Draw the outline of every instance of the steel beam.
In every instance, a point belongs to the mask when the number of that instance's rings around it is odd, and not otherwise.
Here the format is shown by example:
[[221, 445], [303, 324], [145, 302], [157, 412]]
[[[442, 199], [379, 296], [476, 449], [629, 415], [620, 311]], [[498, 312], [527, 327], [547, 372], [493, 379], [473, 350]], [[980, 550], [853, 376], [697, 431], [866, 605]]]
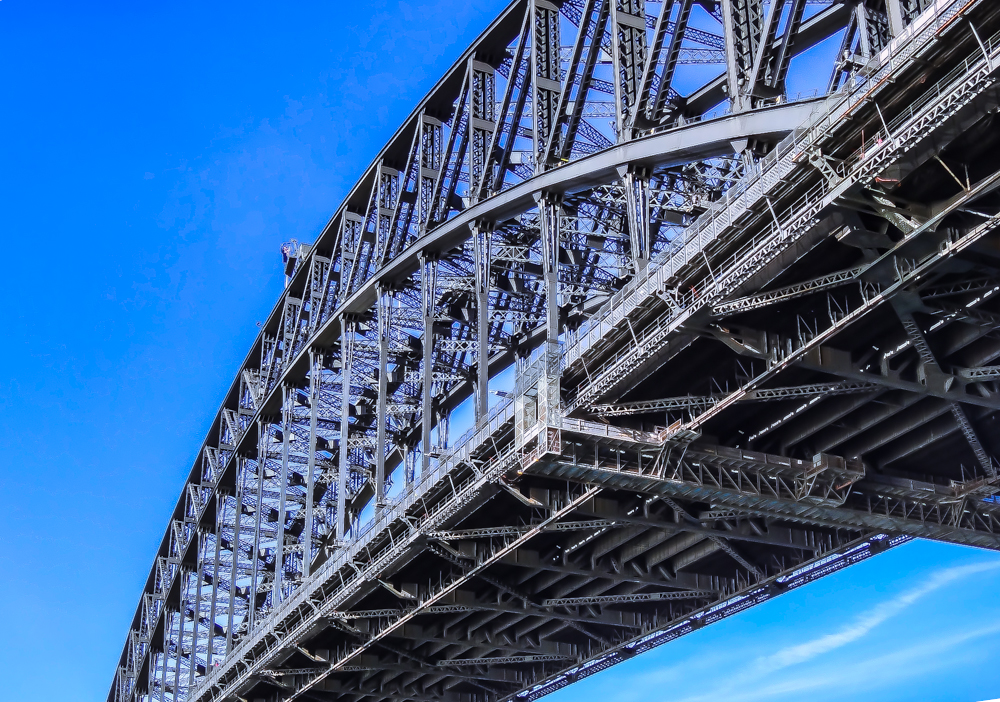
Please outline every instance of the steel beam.
[[646, 494], [698, 501], [750, 512], [759, 515], [817, 526], [885, 531], [936, 540], [995, 549], [1000, 548], [1000, 518], [991, 507], [966, 503], [967, 514], [956, 515], [952, 504], [922, 504], [918, 497], [901, 498], [886, 494], [874, 486], [859, 493], [858, 505], [825, 505], [731, 487], [717, 487], [709, 481], [668, 479], [600, 466], [554, 462], [538, 462], [527, 469], [533, 474], [576, 480], [610, 489], [638, 490]]
[[433, 365], [435, 336], [434, 327], [437, 290], [437, 260], [427, 257], [421, 261], [421, 289], [423, 333], [421, 355], [422, 370], [421, 399], [421, 447], [422, 475], [429, 470], [432, 451], [433, 385], [434, 369]]
[[476, 422], [482, 421], [489, 414], [489, 369], [491, 312], [490, 305], [490, 275], [492, 260], [491, 251], [492, 227], [485, 223], [479, 223], [475, 229], [473, 245], [475, 272], [476, 312], [477, 327], [476, 336], [477, 345], [476, 360], [477, 375], [476, 384]]
[[302, 568], [302, 579], [309, 579], [313, 554], [314, 508], [316, 483], [315, 479], [316, 467], [319, 409], [321, 394], [324, 354], [310, 350], [309, 396], [309, 429], [305, 505], [305, 523], [302, 538], [303, 555]]
[[375, 510], [380, 513], [386, 504], [385, 490], [386, 480], [386, 432], [388, 392], [388, 369], [390, 340], [392, 332], [392, 310], [393, 304], [392, 291], [382, 290], [379, 296], [377, 313], [378, 329], [378, 390], [376, 416], [375, 486]]
[[341, 320], [341, 409], [339, 465], [336, 502], [336, 538], [339, 544], [345, 543], [348, 529], [347, 494], [350, 470], [350, 452], [351, 430], [350, 414], [352, 397], [351, 390], [354, 360], [356, 327], [356, 322], [344, 316]]
[[624, 605], [634, 603], [651, 602], [667, 600], [687, 600], [705, 598], [715, 598], [717, 593], [710, 591], [696, 591], [679, 591], [652, 593], [638, 593], [618, 595], [558, 598], [543, 600], [541, 604], [545, 607], [573, 607], [593, 605], [599, 606], [616, 605]]
[[[843, 382], [824, 383], [796, 386], [754, 389], [741, 398], [741, 402], [764, 401], [782, 401], [803, 398], [825, 397], [861, 393], [870, 393], [878, 390], [881, 386], [875, 382], [855, 381], [841, 381]], [[715, 394], [707, 396], [687, 396], [611, 404], [600, 404], [591, 406], [590, 411], [601, 416], [620, 416], [660, 411], [703, 410], [725, 399], [727, 394]]]

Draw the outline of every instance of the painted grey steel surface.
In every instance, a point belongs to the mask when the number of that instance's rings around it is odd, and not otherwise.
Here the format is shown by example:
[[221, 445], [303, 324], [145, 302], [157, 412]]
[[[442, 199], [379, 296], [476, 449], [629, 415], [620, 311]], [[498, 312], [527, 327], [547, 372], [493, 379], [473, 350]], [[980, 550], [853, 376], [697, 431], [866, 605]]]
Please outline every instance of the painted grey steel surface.
[[[915, 537], [999, 548], [1000, 274], [1000, 129], [1000, 12], [986, 0], [516, 0], [476, 41], [392, 137], [315, 242], [288, 250], [287, 286], [224, 400], [170, 521], [131, 626], [108, 700], [405, 700], [447, 702], [530, 701], [651, 648]], [[822, 92], [804, 97], [788, 94], [788, 78], [817, 68], [808, 51], [823, 41], [840, 43]]]

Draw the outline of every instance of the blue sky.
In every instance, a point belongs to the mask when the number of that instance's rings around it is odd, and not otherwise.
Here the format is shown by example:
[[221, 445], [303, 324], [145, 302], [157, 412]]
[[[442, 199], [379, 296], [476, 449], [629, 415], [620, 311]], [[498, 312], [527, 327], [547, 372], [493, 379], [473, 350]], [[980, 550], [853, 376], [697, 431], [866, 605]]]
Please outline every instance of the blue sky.
[[[505, 3], [497, 0], [327, 3], [63, 2], [4, 0], [0, 4], [0, 134], [0, 229], [6, 249], [0, 277], [5, 338], [0, 347], [0, 544], [0, 701], [102, 701], [154, 552], [198, 446], [227, 387], [282, 286], [279, 246], [286, 239], [313, 240], [356, 177], [416, 102]], [[998, 607], [994, 593], [1000, 580], [1000, 555], [923, 543], [906, 547], [688, 637], [559, 694], [603, 702], [725, 700], [862, 699], [980, 700], [1000, 696]]]
[[883, 702], [984, 700], [1000, 697], [1000, 604], [995, 596], [1000, 576], [1000, 555], [930, 542], [912, 542], [647, 653], [553, 695], [550, 702], [577, 700], [612, 702], [762, 702], [873, 700]]

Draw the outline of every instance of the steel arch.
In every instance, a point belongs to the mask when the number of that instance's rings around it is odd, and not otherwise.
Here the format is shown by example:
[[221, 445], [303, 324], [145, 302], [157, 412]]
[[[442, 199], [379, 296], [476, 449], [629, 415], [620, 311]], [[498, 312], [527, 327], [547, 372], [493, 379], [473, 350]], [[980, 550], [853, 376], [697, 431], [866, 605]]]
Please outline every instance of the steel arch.
[[[515, 0], [456, 62], [380, 152], [314, 243], [288, 250], [288, 283], [223, 401], [170, 520], [129, 632], [108, 701], [336, 697], [454, 700], [532, 699], [670, 639], [915, 536], [997, 548], [996, 462], [981, 429], [994, 419], [997, 350], [980, 342], [1000, 326], [988, 299], [998, 288], [987, 267], [977, 270], [968, 253], [995, 237], [992, 195], [1000, 176], [967, 168], [964, 183], [942, 159], [996, 107], [997, 13], [978, 0], [664, 0]], [[468, 614], [555, 623], [587, 643], [547, 640], [536, 622], [526, 642], [419, 635], [411, 648], [385, 642], [428, 618]], [[863, 328], [889, 308], [902, 336], [880, 375], [831, 341], [850, 325]], [[808, 49], [838, 37], [841, 45], [818, 96], [788, 96], [786, 81]], [[879, 470], [959, 437], [970, 466]], [[552, 597], [497, 575], [497, 569], [517, 567], [589, 584]], [[934, 201], [917, 186], [934, 158], [962, 188], [951, 197]], [[562, 563], [542, 563], [527, 545], [556, 533], [585, 534], [554, 544]], [[765, 426], [740, 411], [754, 400], [789, 404]], [[854, 411], [872, 415], [865, 431], [834, 436], [830, 423]], [[399, 581], [425, 558], [435, 558], [438, 585]], [[863, 257], [833, 271], [818, 251], [841, 245]], [[826, 293], [826, 327], [797, 303]], [[714, 393], [696, 396], [682, 378], [699, 372], [714, 383]], [[871, 402], [887, 392], [901, 411], [876, 417]], [[927, 339], [943, 325], [965, 325], [958, 340]], [[641, 387], [650, 377], [678, 393], [657, 398]], [[590, 571], [565, 554], [590, 548]], [[813, 406], [834, 395], [840, 409], [822, 414]], [[461, 652], [489, 650], [492, 668]], [[827, 291], [850, 284], [859, 292], [837, 299]], [[511, 505], [503, 515], [489, 513], [497, 495]], [[800, 320], [794, 330], [779, 320], [788, 311]], [[395, 607], [358, 607], [383, 597]], [[640, 420], [600, 421], [603, 412]], [[645, 497], [629, 512], [624, 495]], [[801, 380], [774, 388], [778, 374]]]

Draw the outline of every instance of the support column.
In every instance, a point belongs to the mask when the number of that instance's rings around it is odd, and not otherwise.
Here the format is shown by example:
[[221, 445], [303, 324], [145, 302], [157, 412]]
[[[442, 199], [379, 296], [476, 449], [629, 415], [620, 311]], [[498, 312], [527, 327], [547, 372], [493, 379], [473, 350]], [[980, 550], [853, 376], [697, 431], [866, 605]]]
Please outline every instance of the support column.
[[343, 217], [341, 232], [341, 280], [342, 300], [347, 299], [354, 290], [354, 286], [358, 265], [358, 258], [361, 238], [363, 233], [363, 219], [358, 215], [347, 211]]
[[904, 31], [904, 23], [903, 12], [900, 0], [886, 0], [886, 10], [890, 32], [893, 37], [899, 36]]
[[312, 542], [314, 526], [314, 497], [317, 442], [317, 427], [323, 364], [323, 354], [310, 348], [309, 352], [310, 366], [310, 381], [309, 394], [310, 416], [309, 441], [307, 464], [305, 508], [305, 522], [302, 540], [302, 567], [303, 579], [308, 578], [311, 570], [312, 550]]
[[232, 557], [230, 573], [229, 609], [227, 614], [226, 637], [226, 657], [230, 654], [234, 646], [233, 634], [235, 611], [235, 601], [237, 585], [238, 563], [241, 553], [240, 539], [242, 512], [242, 504], [246, 474], [247, 458], [237, 458], [238, 464], [238, 475], [235, 499], [234, 532], [230, 546]]
[[340, 453], [337, 502], [337, 537], [338, 545], [344, 545], [346, 542], [347, 514], [346, 496], [350, 466], [349, 458], [350, 450], [349, 440], [352, 368], [356, 326], [356, 321], [347, 317], [341, 317], [341, 340], [342, 394], [340, 437]]
[[384, 265], [391, 253], [391, 246], [393, 239], [392, 225], [396, 209], [399, 190], [399, 172], [382, 164], [379, 169], [379, 179], [376, 208], [377, 206], [376, 246], [378, 266]]
[[260, 546], [260, 539], [261, 521], [263, 517], [263, 485], [266, 468], [268, 451], [267, 444], [267, 426], [265, 422], [258, 421], [257, 488], [257, 498], [254, 518], [255, 524], [252, 556], [252, 576], [248, 596], [248, 631], [253, 630], [256, 620], [256, 594], [260, 579], [260, 563], [261, 559]]
[[477, 346], [476, 423], [480, 422], [488, 416], [489, 408], [489, 386], [490, 322], [489, 297], [492, 225], [485, 222], [477, 222], [474, 227], [475, 284], [477, 319]]
[[550, 193], [543, 193], [538, 202], [540, 229], [542, 248], [543, 281], [545, 293], [546, 329], [544, 368], [539, 384], [539, 421], [548, 426], [558, 426], [560, 413], [560, 367], [562, 354], [559, 341], [560, 329], [559, 319], [560, 305], [558, 274], [559, 236], [559, 219], [561, 196]]
[[173, 621], [172, 612], [165, 601], [163, 605], [164, 609], [162, 615], [165, 619], [165, 623], [163, 633], [163, 640], [162, 667], [160, 671], [160, 699], [166, 701], [167, 676], [170, 654], [170, 644], [173, 627]]
[[180, 588], [180, 596], [178, 610], [176, 615], [177, 625], [177, 633], [174, 639], [174, 660], [173, 683], [173, 697], [175, 701], [179, 698], [180, 676], [180, 669], [183, 650], [184, 613], [187, 588], [187, 580], [188, 572], [186, 567], [182, 565], [178, 569], [177, 578], [181, 579]]
[[469, 58], [468, 67], [468, 80], [470, 88], [470, 97], [468, 104], [469, 133], [470, 137], [468, 165], [469, 187], [468, 196], [471, 203], [475, 203], [478, 199], [481, 188], [490, 160], [490, 150], [496, 125], [495, 78], [493, 66]]
[[404, 478], [407, 489], [414, 483], [416, 470], [415, 459], [416, 455], [410, 443], [406, 443], [403, 447], [403, 460]]
[[727, 88], [733, 112], [745, 111], [751, 106], [749, 98], [743, 91], [750, 79], [750, 74], [761, 37], [763, 22], [763, 3], [759, 0], [721, 0], [727, 67]]
[[645, 63], [647, 34], [645, 10], [645, 0], [610, 0], [612, 27], [612, 55], [615, 80], [614, 86], [615, 90], [616, 119], [619, 133], [618, 140], [623, 141], [630, 139], [629, 116], [634, 113], [641, 88], [643, 67]]
[[731, 107], [734, 112], [742, 110], [741, 98], [739, 88], [740, 70], [738, 54], [737, 38], [735, 28], [736, 20], [733, 5], [733, 0], [721, 0], [720, 5], [722, 16], [723, 33], [725, 40], [726, 68], [726, 85]]
[[[212, 588], [209, 617], [208, 646], [206, 656], [206, 674], [211, 670], [213, 661], [216, 635], [217, 605], [219, 590], [219, 566], [221, 554], [222, 528], [224, 520], [224, 511], [228, 493], [225, 488], [219, 488], [216, 498], [215, 542], [212, 581]], [[230, 590], [235, 586], [231, 581]]]
[[561, 61], [560, 20], [558, 7], [547, 0], [531, 0], [530, 19], [532, 26], [531, 45], [533, 129], [535, 172], [540, 174], [544, 169], [545, 149], [557, 120], [558, 101], [561, 93], [560, 70]]
[[421, 273], [423, 332], [422, 366], [421, 423], [421, 456], [422, 474], [427, 472], [430, 466], [431, 436], [433, 411], [432, 402], [435, 300], [436, 294], [437, 260], [424, 254], [421, 258]]
[[443, 452], [449, 447], [449, 414], [445, 412], [439, 412], [437, 418], [438, 442], [437, 449]]
[[272, 602], [274, 607], [282, 600], [284, 580], [285, 535], [284, 531], [286, 518], [286, 502], [288, 482], [288, 471], [290, 440], [292, 424], [292, 416], [295, 390], [286, 384], [282, 389], [282, 445], [281, 464], [279, 478], [279, 504], [275, 554], [275, 570], [272, 594]]
[[642, 273], [648, 265], [651, 255], [650, 214], [649, 209], [649, 173], [644, 167], [620, 167], [619, 171], [625, 187], [632, 263], [634, 271], [637, 275]]
[[376, 416], [377, 428], [376, 451], [375, 492], [375, 509], [377, 516], [386, 505], [385, 490], [386, 426], [388, 383], [388, 361], [391, 327], [392, 292], [380, 284], [377, 291], [379, 339], [378, 391]]
[[[194, 686], [195, 672], [197, 664], [197, 650], [200, 628], [203, 574], [205, 565], [206, 539], [206, 532], [197, 531], [195, 536], [198, 540], [198, 547], [196, 557], [196, 566], [195, 575], [196, 579], [192, 623], [191, 650], [189, 654], [189, 669], [187, 686], [189, 690]], [[206, 649], [211, 648], [207, 645]]]
[[[652, 39], [653, 43], [646, 55], [642, 88], [638, 96], [638, 109], [633, 116], [635, 121], [633, 126], [638, 126], [647, 120], [646, 124], [657, 125], [672, 103], [672, 85], [677, 66], [681, 47], [693, 4], [692, 0], [670, 0], [662, 3], [656, 26]], [[652, 92], [652, 82], [663, 57], [663, 65], [654, 99]], [[678, 6], [677, 19], [671, 24], [670, 17], [674, 5]], [[664, 42], [667, 32], [670, 36], [669, 43], [664, 47]]]
[[420, 129], [420, 174], [418, 188], [418, 221], [420, 235], [425, 232], [429, 221], [434, 211], [434, 203], [433, 196], [435, 185], [440, 175], [443, 157], [443, 127], [440, 121], [425, 114], [421, 114]]

